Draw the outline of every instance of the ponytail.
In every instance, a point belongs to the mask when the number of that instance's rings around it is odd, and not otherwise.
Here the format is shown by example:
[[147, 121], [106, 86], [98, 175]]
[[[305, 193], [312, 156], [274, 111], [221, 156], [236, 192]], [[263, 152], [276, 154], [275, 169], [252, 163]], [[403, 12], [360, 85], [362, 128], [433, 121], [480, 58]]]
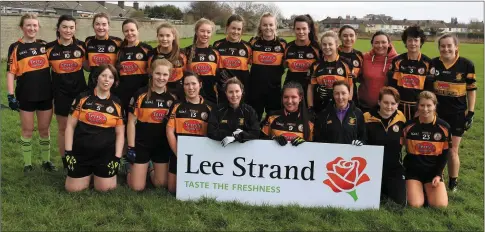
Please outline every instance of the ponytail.
[[308, 36], [311, 43], [318, 46], [319, 48], [318, 36], [318, 32], [313, 19], [312, 18], [309, 14], [305, 14], [307, 15], [303, 15], [297, 16], [294, 20], [293, 26], [295, 29], [296, 22], [303, 22], [307, 23], [310, 32]]

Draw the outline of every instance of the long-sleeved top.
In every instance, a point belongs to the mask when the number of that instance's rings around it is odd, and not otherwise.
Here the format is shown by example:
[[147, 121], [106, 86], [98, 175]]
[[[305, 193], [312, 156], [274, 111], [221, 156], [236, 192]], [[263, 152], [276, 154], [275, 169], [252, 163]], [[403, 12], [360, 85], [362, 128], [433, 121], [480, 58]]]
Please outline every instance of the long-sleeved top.
[[242, 135], [243, 142], [245, 141], [259, 138], [260, 128], [258, 118], [256, 113], [254, 109], [250, 106], [242, 102], [239, 107], [235, 109], [226, 104], [220, 105], [215, 109], [213, 109], [208, 122], [208, 137], [215, 140], [220, 141], [227, 136], [232, 136], [232, 134], [235, 130], [239, 129], [243, 130]]

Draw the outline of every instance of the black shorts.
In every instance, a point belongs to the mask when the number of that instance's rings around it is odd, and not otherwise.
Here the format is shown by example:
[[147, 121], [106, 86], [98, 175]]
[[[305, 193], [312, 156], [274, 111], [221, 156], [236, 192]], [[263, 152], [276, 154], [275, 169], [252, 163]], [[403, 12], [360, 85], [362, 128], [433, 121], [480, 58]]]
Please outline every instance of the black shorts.
[[66, 117], [69, 115], [70, 109], [75, 98], [73, 97], [71, 97], [61, 93], [58, 93], [54, 95], [54, 113], [57, 115]]
[[82, 144], [78, 144], [74, 143], [73, 146], [72, 156], [66, 157], [68, 164], [68, 176], [74, 178], [80, 178], [88, 176], [94, 174], [95, 176], [107, 178], [117, 175], [120, 164], [120, 158], [115, 157], [115, 147], [114, 145], [98, 149], [92, 149]]
[[390, 199], [396, 203], [400, 205], [405, 206], [407, 202], [406, 199], [406, 194], [405, 177], [403, 171], [397, 171], [393, 173], [384, 173], [383, 171], [381, 186], [381, 199], [386, 197]]
[[177, 174], [177, 158], [173, 153], [173, 151], [170, 156], [169, 167], [169, 173], [176, 174]]
[[52, 98], [47, 100], [31, 102], [33, 101], [19, 101], [19, 109], [23, 111], [31, 112], [38, 111], [42, 111], [51, 110], [53, 106], [52, 102]]
[[[417, 180], [424, 184], [429, 183], [431, 183], [436, 176], [435, 174], [427, 172], [419, 171], [411, 169], [407, 169], [405, 172], [405, 179], [408, 180]], [[441, 175], [440, 181], [443, 182], [443, 176]]]
[[145, 147], [138, 144], [137, 143], [135, 147], [136, 155], [134, 163], [141, 164], [148, 163], [150, 160], [155, 163], [168, 163], [170, 158], [171, 151], [168, 151], [171, 149], [163, 146], [151, 147]]
[[438, 113], [438, 117], [442, 119], [447, 122], [450, 126], [451, 135], [454, 136], [460, 137], [464, 134], [465, 116], [465, 112], [458, 112], [460, 113], [448, 114], [442, 114]]

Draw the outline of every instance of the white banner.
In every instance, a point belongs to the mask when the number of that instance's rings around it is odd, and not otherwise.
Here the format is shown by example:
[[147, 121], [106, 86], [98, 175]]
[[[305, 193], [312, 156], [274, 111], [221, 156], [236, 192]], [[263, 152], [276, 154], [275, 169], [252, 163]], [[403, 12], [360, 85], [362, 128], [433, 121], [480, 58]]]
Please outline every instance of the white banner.
[[280, 205], [295, 204], [312, 207], [327, 206], [354, 209], [379, 209], [383, 155], [383, 146], [357, 146], [338, 144], [328, 144], [307, 142], [295, 147], [289, 143], [285, 146], [279, 146], [275, 141], [255, 140], [244, 143], [235, 142], [223, 148], [219, 142], [207, 138], [178, 136], [177, 196], [178, 200], [194, 200], [204, 197], [214, 198], [218, 201], [236, 201], [259, 205], [267, 204], [272, 205]]

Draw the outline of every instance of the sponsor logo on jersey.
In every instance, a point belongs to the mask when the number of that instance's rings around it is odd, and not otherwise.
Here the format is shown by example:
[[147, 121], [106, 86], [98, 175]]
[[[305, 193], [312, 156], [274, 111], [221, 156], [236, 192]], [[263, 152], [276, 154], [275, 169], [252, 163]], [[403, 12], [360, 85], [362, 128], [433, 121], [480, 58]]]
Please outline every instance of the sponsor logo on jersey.
[[201, 130], [202, 129], [202, 125], [199, 121], [195, 120], [188, 120], [184, 122], [183, 126], [184, 130], [189, 131], [187, 132], [195, 133]]
[[445, 82], [438, 82], [437, 84], [437, 88], [440, 90], [447, 90], [450, 86], [450, 84]]
[[98, 124], [98, 125], [106, 123], [107, 119], [105, 115], [99, 112], [88, 112], [85, 117], [87, 121], [93, 124]]
[[229, 68], [237, 68], [241, 66], [241, 60], [238, 59], [234, 57], [229, 57], [223, 60], [224, 67]]
[[262, 53], [264, 54], [260, 54], [258, 57], [259, 62], [260, 62], [264, 64], [270, 64], [274, 63], [277, 59], [278, 58], [274, 55], [270, 53]]
[[152, 120], [159, 122], [161, 122], [164, 118], [166, 116], [167, 110], [165, 109], [159, 109], [161, 110], [157, 110], [153, 112], [152, 112], [151, 116]]
[[194, 70], [197, 74], [201, 75], [205, 75], [210, 73], [212, 70], [211, 66], [209, 64], [205, 63], [199, 63], [194, 66]]
[[285, 137], [287, 141], [291, 141], [298, 137], [296, 134], [292, 133], [284, 133], [281, 135]]
[[59, 65], [59, 69], [65, 72], [71, 72], [77, 69], [79, 65], [75, 62], [71, 60], [64, 60], [66, 61], [62, 61]]
[[111, 58], [109, 56], [102, 54], [98, 54], [93, 56], [93, 61], [96, 65], [107, 64], [111, 62]]
[[297, 60], [295, 61], [290, 64], [292, 68], [293, 69], [297, 71], [304, 71], [308, 70], [308, 69], [311, 64], [308, 62], [304, 60]]
[[28, 64], [30, 67], [34, 69], [43, 67], [45, 65], [46, 61], [43, 57], [33, 57], [33, 58], [29, 60]]
[[323, 83], [326, 87], [327, 88], [331, 89], [332, 87], [333, 89], [333, 83], [338, 79], [334, 76], [328, 75], [323, 77]]
[[139, 68], [137, 64], [133, 62], [124, 62], [120, 65], [122, 66], [122, 71], [125, 73], [130, 74], [136, 72], [138, 69]]
[[419, 88], [419, 82], [420, 82], [418, 77], [414, 75], [405, 75], [404, 77], [403, 75], [402, 81], [403, 87], [408, 88]]
[[436, 148], [432, 143], [428, 142], [423, 142], [416, 144], [415, 149], [421, 154], [428, 154], [432, 153], [436, 151]]

